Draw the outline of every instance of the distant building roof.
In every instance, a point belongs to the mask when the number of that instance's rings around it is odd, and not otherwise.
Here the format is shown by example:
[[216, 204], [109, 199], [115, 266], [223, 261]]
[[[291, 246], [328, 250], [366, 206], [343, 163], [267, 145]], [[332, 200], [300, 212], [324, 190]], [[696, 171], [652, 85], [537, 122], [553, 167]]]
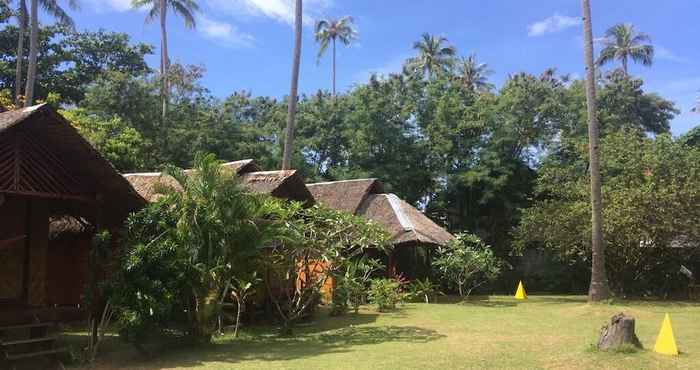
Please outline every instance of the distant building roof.
[[[261, 171], [252, 159], [225, 163], [221, 166], [229, 170], [240, 178], [243, 185], [256, 192], [271, 195], [278, 198], [299, 201], [311, 205], [316, 202], [299, 175], [294, 170], [284, 171]], [[149, 173], [139, 173], [125, 174], [124, 176], [144, 199], [150, 202], [156, 201], [160, 195], [156, 193], [157, 183], [179, 189], [179, 184], [171, 177], [160, 172], [151, 172]], [[187, 170], [186, 173], [193, 171]]]
[[436, 245], [444, 245], [454, 237], [443, 228], [439, 226], [417, 209], [393, 194], [386, 194], [380, 181], [376, 179], [351, 180], [319, 183], [307, 185], [317, 202], [334, 209], [343, 210], [372, 220], [383, 226], [386, 231], [390, 233], [394, 245], [413, 243], [418, 243]]

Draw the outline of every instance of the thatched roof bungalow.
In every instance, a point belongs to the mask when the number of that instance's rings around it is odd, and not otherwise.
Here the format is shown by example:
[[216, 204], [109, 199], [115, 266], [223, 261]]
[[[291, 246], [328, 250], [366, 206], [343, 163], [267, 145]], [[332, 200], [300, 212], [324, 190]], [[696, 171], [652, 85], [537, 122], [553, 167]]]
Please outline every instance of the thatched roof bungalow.
[[[69, 304], [80, 304], [79, 295], [83, 290], [86, 277], [76, 272], [87, 268], [87, 259], [83, 258], [89, 247], [90, 233], [97, 228], [116, 230], [129, 213], [142, 207], [145, 203], [124, 178], [59, 114], [47, 105], [39, 105], [0, 114], [0, 309], [14, 306], [13, 313], [27, 313], [30, 309]], [[88, 241], [84, 248], [67, 241], [59, 250], [52, 241], [76, 229]], [[79, 292], [65, 299], [54, 300], [56, 291]], [[15, 317], [5, 312], [8, 319]]]
[[395, 195], [384, 193], [384, 187], [378, 179], [360, 179], [310, 184], [306, 185], [319, 203], [332, 208], [346, 211], [356, 215], [365, 217], [382, 225], [392, 238], [392, 242], [395, 248], [387, 263], [389, 274], [401, 274], [408, 278], [414, 278], [421, 277], [427, 274], [429, 265], [431, 247], [446, 245], [454, 237], [444, 229], [436, 224], [421, 212]]
[[[295, 200], [310, 205], [314, 204], [315, 200], [301, 177], [295, 170], [277, 171], [261, 171], [252, 159], [223, 163], [223, 167], [230, 170], [232, 174], [239, 177], [242, 184], [253, 191], [282, 199]], [[157, 183], [177, 188], [177, 184], [173, 178], [160, 172], [152, 172], [150, 173], [141, 173], [125, 174], [124, 177], [141, 196], [145, 200], [151, 202], [157, 200], [158, 196], [156, 193]]]

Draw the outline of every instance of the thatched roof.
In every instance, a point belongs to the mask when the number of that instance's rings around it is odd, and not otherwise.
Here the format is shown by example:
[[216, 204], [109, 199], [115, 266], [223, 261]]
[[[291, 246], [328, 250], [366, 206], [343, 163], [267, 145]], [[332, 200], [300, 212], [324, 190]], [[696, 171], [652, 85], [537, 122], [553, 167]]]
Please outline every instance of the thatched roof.
[[353, 180], [319, 183], [306, 185], [318, 202], [328, 207], [349, 212], [353, 214], [366, 217], [384, 226], [385, 230], [391, 234], [394, 245], [413, 243], [418, 243], [434, 245], [443, 245], [453, 238], [451, 234], [439, 226], [418, 210], [393, 194], [385, 194], [381, 182], [376, 179], [361, 179]]
[[[172, 187], [179, 190], [180, 186], [172, 177], [160, 172], [147, 172], [145, 173], [140, 173], [124, 174], [123, 176], [132, 186], [142, 198], [149, 202], [154, 202], [161, 196], [155, 192], [158, 184]], [[259, 168], [252, 159], [248, 159], [238, 161], [223, 163], [222, 166], [225, 170], [229, 170], [237, 175], [252, 171], [258, 171]], [[189, 173], [193, 170], [185, 170], [185, 173]]]
[[156, 193], [157, 185], [164, 185], [172, 187], [176, 189], [180, 189], [180, 187], [173, 177], [157, 172], [151, 173], [143, 173], [125, 174], [124, 177], [144, 200], [151, 202], [156, 202], [161, 195]]
[[72, 216], [64, 215], [60, 216], [54, 216], [49, 219], [49, 240], [55, 240], [62, 237], [91, 235], [94, 231], [94, 227], [86, 219], [79, 219]]
[[245, 159], [247, 160], [242, 160], [224, 163], [222, 166], [223, 167], [234, 172], [239, 175], [252, 172], [257, 172], [261, 171], [261, 168], [257, 166], [257, 165], [253, 159]]
[[241, 178], [244, 184], [254, 191], [262, 193], [269, 194], [278, 198], [298, 201], [312, 206], [315, 202], [314, 197], [307, 187], [302, 178], [298, 174], [296, 170], [284, 170], [282, 171], [275, 171], [253, 172], [243, 174]]
[[382, 183], [376, 179], [359, 179], [357, 180], [349, 180], [308, 184], [307, 186], [311, 193], [317, 201], [332, 209], [342, 210], [356, 215], [360, 206], [367, 195], [373, 193], [378, 194], [384, 192]]
[[[252, 160], [246, 160], [226, 163], [222, 165], [240, 177], [242, 184], [256, 192], [271, 195], [278, 198], [300, 201], [310, 205], [314, 203], [314, 199], [301, 178], [295, 170], [285, 171], [260, 171]], [[157, 200], [159, 196], [156, 192], [156, 185], [161, 184], [179, 189], [179, 185], [172, 177], [158, 172], [144, 173], [125, 174], [124, 176], [144, 199], [150, 202]]]
[[[128, 214], [142, 207], [145, 203], [125, 180], [105, 158], [83, 138], [71, 124], [46, 104], [0, 113], [0, 166], [6, 170], [0, 170], [0, 192], [42, 197], [50, 202], [52, 214], [72, 214], [97, 219], [97, 208], [99, 208], [101, 226], [119, 226]], [[14, 166], [20, 168], [19, 172], [5, 171]], [[94, 202], [99, 202], [100, 206], [96, 207]]]
[[436, 245], [444, 245], [454, 238], [451, 234], [441, 227], [436, 224], [421, 212], [414, 207], [399, 198], [393, 194], [369, 194], [361, 206], [358, 213], [359, 214], [380, 224], [391, 234], [394, 245], [409, 243], [416, 243]]

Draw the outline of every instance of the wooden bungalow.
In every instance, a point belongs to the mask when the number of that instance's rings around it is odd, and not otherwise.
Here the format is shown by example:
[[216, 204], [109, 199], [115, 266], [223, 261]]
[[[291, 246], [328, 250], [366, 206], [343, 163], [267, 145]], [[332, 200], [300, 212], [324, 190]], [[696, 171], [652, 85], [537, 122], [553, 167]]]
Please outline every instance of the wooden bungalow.
[[[45, 104], [0, 114], [0, 362], [5, 352], [8, 359], [28, 357], [47, 352], [17, 353], [13, 346], [31, 343], [50, 345], [51, 337], [36, 337], [38, 330], [46, 329], [51, 321], [61, 321], [80, 313], [81, 298], [86, 288], [90, 240], [95, 229], [103, 229], [116, 231], [130, 212], [140, 208], [145, 204], [128, 183], [62, 116]], [[33, 339], [3, 341], [9, 331], [31, 329]]]
[[[260, 193], [270, 195], [277, 198], [298, 201], [311, 206], [316, 202], [303, 180], [295, 170], [280, 171], [261, 171], [252, 159], [238, 161], [225, 163], [222, 166], [240, 178], [242, 184], [251, 190]], [[158, 196], [156, 192], [157, 184], [162, 184], [177, 187], [174, 179], [169, 176], [159, 172], [139, 173], [125, 174], [124, 177], [141, 196], [145, 200], [149, 202], [157, 200]]]
[[320, 203], [332, 208], [346, 211], [372, 220], [383, 226], [391, 236], [394, 247], [386, 262], [388, 276], [400, 275], [408, 279], [423, 278], [429, 273], [431, 249], [448, 243], [453, 237], [450, 233], [436, 224], [421, 212], [395, 195], [385, 193], [381, 182], [375, 179], [352, 180], [309, 184], [307, 186], [316, 200]]

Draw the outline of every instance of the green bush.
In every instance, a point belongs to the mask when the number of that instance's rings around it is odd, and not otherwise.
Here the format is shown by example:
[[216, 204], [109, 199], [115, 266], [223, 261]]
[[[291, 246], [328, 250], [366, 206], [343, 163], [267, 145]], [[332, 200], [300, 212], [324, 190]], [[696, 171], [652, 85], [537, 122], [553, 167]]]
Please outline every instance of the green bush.
[[402, 292], [401, 285], [399, 281], [392, 279], [381, 278], [383, 279], [373, 279], [371, 282], [370, 289], [368, 295], [371, 303], [377, 306], [378, 311], [382, 312], [395, 309], [397, 304], [404, 301], [406, 297], [406, 294]]
[[167, 172], [178, 186], [161, 184], [156, 190], [163, 197], [139, 212], [131, 215], [127, 221], [121, 267], [115, 277], [110, 298], [118, 312], [117, 317], [123, 338], [138, 345], [151, 336], [160, 332], [185, 334], [200, 342], [209, 342], [216, 329], [221, 305], [229, 283], [257, 268], [255, 261], [261, 247], [286, 236], [286, 211], [276, 199], [251, 193], [242, 187], [230, 173], [225, 172], [212, 155], [197, 154], [194, 171], [189, 173], [170, 167]]
[[500, 274], [504, 264], [480, 238], [472, 234], [460, 234], [446, 246], [439, 248], [433, 263], [433, 267], [446, 285], [452, 288], [456, 287], [460, 296], [469, 296], [472, 290], [488, 282], [495, 280]]
[[341, 315], [347, 312], [348, 308], [351, 306], [355, 313], [359, 313], [359, 307], [363, 304], [367, 302], [367, 289], [372, 274], [377, 271], [382, 270], [384, 267], [379, 260], [366, 258], [368, 257], [363, 256], [347, 264], [343, 275], [337, 277], [337, 285], [334, 291], [332, 310], [332, 315]]
[[435, 284], [427, 278], [423, 280], [417, 279], [410, 283], [408, 287], [411, 299], [416, 300], [424, 301], [426, 303], [430, 303], [431, 300], [435, 301], [436, 297], [440, 293], [439, 286]]

